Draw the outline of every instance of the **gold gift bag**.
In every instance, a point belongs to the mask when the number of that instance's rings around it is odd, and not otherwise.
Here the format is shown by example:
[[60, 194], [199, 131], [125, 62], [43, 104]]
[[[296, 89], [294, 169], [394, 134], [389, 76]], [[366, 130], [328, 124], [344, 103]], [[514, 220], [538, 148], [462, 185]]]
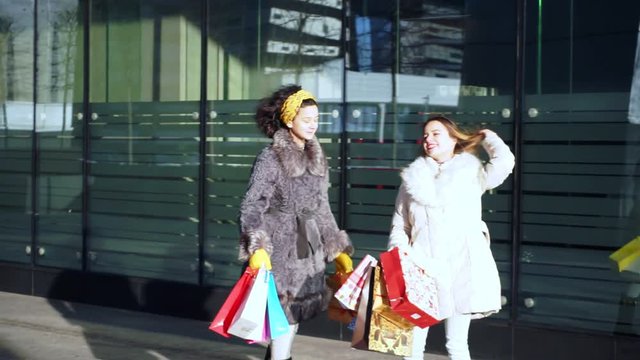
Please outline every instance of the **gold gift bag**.
[[373, 288], [370, 324], [369, 330], [368, 345], [369, 350], [409, 357], [412, 352], [413, 329], [414, 325], [399, 315], [392, 311], [389, 301], [383, 276], [381, 266], [376, 266], [372, 284]]

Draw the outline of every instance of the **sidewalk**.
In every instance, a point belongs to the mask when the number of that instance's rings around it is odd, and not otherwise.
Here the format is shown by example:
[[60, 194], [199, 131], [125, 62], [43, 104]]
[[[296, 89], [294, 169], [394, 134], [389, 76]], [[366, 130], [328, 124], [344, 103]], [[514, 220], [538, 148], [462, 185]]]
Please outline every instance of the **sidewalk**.
[[[31, 360], [105, 359], [110, 360], [195, 360], [199, 359], [216, 360], [263, 360], [265, 349], [257, 345], [247, 345], [236, 339], [226, 340], [207, 329], [208, 322], [101, 307], [9, 293], [0, 292], [0, 360], [26, 359]], [[349, 342], [297, 335], [293, 349], [293, 359], [300, 360], [325, 359], [338, 360], [344, 359], [363, 360], [392, 360], [401, 358], [372, 352], [350, 349]], [[447, 360], [446, 356], [425, 354], [426, 360]]]

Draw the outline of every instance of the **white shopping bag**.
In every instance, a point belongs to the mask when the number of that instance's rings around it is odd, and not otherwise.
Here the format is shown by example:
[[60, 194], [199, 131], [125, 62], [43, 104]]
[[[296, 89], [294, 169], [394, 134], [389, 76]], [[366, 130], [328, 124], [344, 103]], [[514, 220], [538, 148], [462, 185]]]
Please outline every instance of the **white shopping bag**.
[[345, 282], [337, 291], [334, 296], [346, 309], [355, 310], [363, 288], [366, 276], [369, 272], [371, 267], [375, 267], [377, 264], [377, 260], [372, 256], [367, 254], [348, 277]]
[[254, 341], [261, 341], [263, 338], [263, 333], [265, 326], [266, 310], [269, 280], [268, 273], [263, 267], [259, 271], [253, 284], [244, 301], [240, 307], [227, 333], [229, 333], [244, 339]]

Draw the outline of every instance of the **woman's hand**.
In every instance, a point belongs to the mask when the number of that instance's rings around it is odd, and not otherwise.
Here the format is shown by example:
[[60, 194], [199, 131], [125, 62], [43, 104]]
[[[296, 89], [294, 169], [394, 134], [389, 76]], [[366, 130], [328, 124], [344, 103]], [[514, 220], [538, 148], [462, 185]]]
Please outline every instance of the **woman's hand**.
[[493, 135], [497, 136], [497, 132], [496, 134], [494, 131], [487, 129], [483, 129], [478, 132], [481, 133], [486, 137], [484, 138], [489, 137]]
[[263, 265], [266, 270], [271, 270], [272, 267], [269, 256], [265, 249], [262, 248], [257, 250], [253, 253], [249, 259], [249, 267], [255, 270], [260, 269]]
[[339, 273], [349, 273], [353, 271], [353, 263], [351, 257], [347, 254], [343, 252], [341, 252], [334, 260], [336, 268], [336, 272]]

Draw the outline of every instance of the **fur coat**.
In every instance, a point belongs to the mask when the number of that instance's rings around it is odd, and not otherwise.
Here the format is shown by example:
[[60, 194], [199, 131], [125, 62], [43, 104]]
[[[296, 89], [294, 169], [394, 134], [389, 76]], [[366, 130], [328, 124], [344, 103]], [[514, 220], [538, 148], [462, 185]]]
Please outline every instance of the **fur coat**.
[[239, 258], [246, 261], [256, 249], [263, 248], [269, 253], [279, 298], [290, 323], [295, 323], [312, 317], [327, 307], [331, 294], [326, 287], [324, 275], [326, 263], [334, 260], [340, 252], [352, 253], [353, 249], [346, 233], [338, 228], [328, 202], [328, 166], [317, 138], [307, 141], [303, 150], [295, 144], [287, 129], [280, 129], [274, 135], [272, 144], [264, 149], [256, 158], [252, 171], [247, 191], [240, 207], [240, 222], [241, 234]]
[[390, 235], [389, 248], [396, 246], [407, 249], [415, 262], [436, 279], [441, 318], [447, 318], [454, 314], [472, 314], [474, 318], [481, 317], [497, 312], [501, 307], [501, 286], [496, 264], [490, 249], [489, 234], [486, 224], [482, 220], [481, 196], [484, 192], [501, 184], [513, 170], [514, 157], [506, 144], [496, 134], [488, 134], [482, 144], [490, 157], [490, 161], [484, 165], [475, 155], [468, 153], [457, 154], [451, 159], [441, 164], [428, 157], [419, 157], [401, 172], [402, 183], [397, 197]]

